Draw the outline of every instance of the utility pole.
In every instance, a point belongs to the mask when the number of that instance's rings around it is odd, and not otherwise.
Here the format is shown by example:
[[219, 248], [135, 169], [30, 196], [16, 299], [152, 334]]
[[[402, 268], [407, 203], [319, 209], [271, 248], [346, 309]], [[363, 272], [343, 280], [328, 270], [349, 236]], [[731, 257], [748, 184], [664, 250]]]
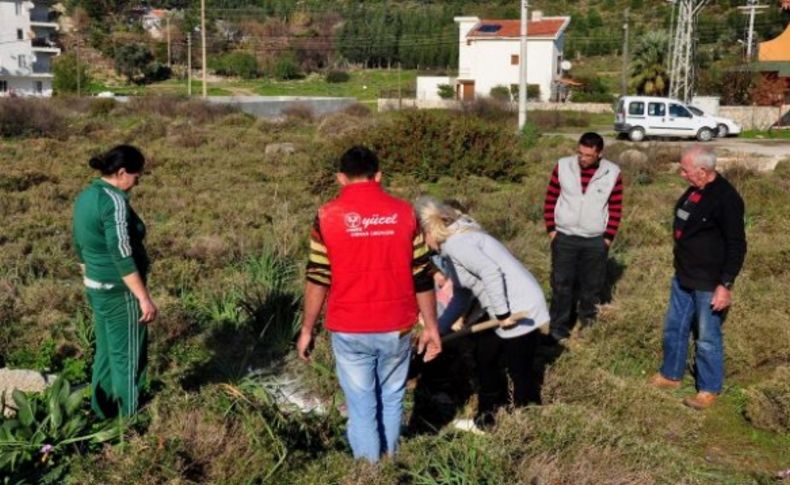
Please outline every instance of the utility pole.
[[747, 0], [747, 6], [739, 7], [737, 8], [744, 13], [749, 13], [749, 25], [747, 37], [746, 54], [746, 61], [749, 62], [752, 60], [752, 56], [754, 40], [754, 26], [755, 16], [758, 10], [762, 10], [768, 8], [768, 6], [760, 5], [758, 0]]
[[624, 35], [623, 46], [623, 61], [621, 85], [621, 95], [625, 97], [628, 93], [628, 84], [629, 62], [629, 16], [630, 8], [625, 8], [625, 18], [623, 26]]
[[78, 33], [76, 41], [75, 57], [76, 63], [76, 73], [77, 95], [78, 97], [81, 96], [81, 75], [80, 42], [80, 37]]
[[527, 121], [527, 98], [528, 94], [527, 73], [527, 46], [528, 24], [528, 0], [521, 0], [520, 44], [519, 71], [519, 90], [518, 123], [518, 129], [519, 133], [522, 131]]
[[170, 12], [166, 13], [166, 24], [167, 46], [167, 63], [168, 67], [172, 67], [172, 58], [171, 41]]
[[670, 70], [670, 83], [669, 96], [689, 103], [694, 91], [694, 73], [695, 35], [696, 21], [699, 13], [710, 0], [669, 0], [677, 5], [677, 19], [672, 46]]
[[207, 70], [206, 39], [205, 7], [205, 0], [201, 0], [201, 30], [202, 52], [202, 97], [205, 98], [207, 97]]
[[187, 57], [187, 78], [188, 82], [187, 91], [187, 95], [190, 96], [192, 95], [192, 59], [192, 34], [191, 29], [187, 35], [187, 48], [188, 52]]

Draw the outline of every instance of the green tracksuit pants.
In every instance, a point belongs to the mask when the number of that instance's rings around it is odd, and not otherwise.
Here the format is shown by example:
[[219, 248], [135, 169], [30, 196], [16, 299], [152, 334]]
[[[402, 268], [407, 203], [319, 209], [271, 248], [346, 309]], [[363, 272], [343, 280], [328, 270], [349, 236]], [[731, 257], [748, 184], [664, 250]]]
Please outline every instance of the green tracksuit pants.
[[92, 372], [92, 408], [100, 418], [104, 419], [117, 416], [130, 416], [136, 412], [141, 388], [146, 382], [147, 336], [147, 327], [139, 323], [140, 311], [137, 299], [128, 291], [110, 291], [87, 289], [87, 295], [94, 313], [94, 321], [96, 348]]

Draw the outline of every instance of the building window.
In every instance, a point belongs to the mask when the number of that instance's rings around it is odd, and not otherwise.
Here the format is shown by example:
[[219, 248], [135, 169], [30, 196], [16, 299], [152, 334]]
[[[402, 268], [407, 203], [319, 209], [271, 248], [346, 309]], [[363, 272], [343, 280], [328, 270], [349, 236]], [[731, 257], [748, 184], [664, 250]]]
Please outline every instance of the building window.
[[22, 14], [22, 8], [21, 1], [17, 0], [15, 3], [15, 14], [18, 16]]
[[34, 84], [34, 89], [35, 93], [40, 94], [44, 93], [43, 92], [43, 82], [41, 81], [35, 81]]
[[513, 65], [518, 65], [519, 63], [519, 55], [511, 55], [510, 64]]
[[0, 80], [0, 93], [6, 93], [8, 90], [8, 85], [6, 80]]
[[17, 29], [17, 40], [23, 40], [24, 38], [24, 34], [22, 29]]
[[19, 57], [18, 55], [18, 67], [21, 69], [23, 69], [27, 68], [27, 60], [25, 56], [24, 55], [20, 55]]

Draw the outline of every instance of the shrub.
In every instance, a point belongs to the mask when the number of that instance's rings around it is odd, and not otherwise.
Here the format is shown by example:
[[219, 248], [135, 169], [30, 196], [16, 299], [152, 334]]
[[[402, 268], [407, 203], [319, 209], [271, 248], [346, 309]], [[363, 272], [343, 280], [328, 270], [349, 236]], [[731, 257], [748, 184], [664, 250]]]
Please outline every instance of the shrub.
[[350, 74], [344, 71], [335, 70], [331, 70], [326, 75], [326, 82], [331, 83], [344, 83], [350, 81]]
[[582, 88], [573, 91], [572, 98], [573, 102], [602, 103], [610, 103], [614, 101], [614, 97], [609, 91], [609, 89], [605, 82], [599, 77], [581, 77], [577, 80], [582, 83]]
[[116, 108], [117, 104], [116, 100], [111, 98], [98, 98], [93, 100], [90, 106], [90, 112], [91, 116], [106, 116]]
[[258, 77], [260, 73], [257, 59], [253, 54], [242, 51], [234, 51], [215, 58], [208, 64], [217, 74], [227, 76], [237, 76], [246, 79], [253, 79]]
[[59, 110], [45, 100], [36, 99], [6, 98], [0, 100], [0, 136], [11, 137], [39, 136], [48, 137], [57, 137], [63, 134], [66, 128], [66, 119]]
[[115, 68], [118, 73], [126, 77], [129, 83], [136, 82], [144, 82], [144, 69], [154, 60], [153, 55], [147, 46], [141, 43], [132, 43], [122, 45], [117, 48], [115, 55]]
[[526, 148], [533, 148], [537, 143], [541, 135], [540, 129], [538, 124], [534, 121], [527, 121], [523, 127], [521, 131], [521, 138], [522, 146]]
[[307, 104], [303, 104], [299, 103], [288, 107], [282, 110], [282, 112], [285, 116], [289, 118], [293, 118], [304, 121], [312, 121], [314, 117], [314, 112], [312, 108]]
[[172, 71], [170, 67], [158, 61], [155, 61], [148, 64], [143, 70], [145, 82], [155, 82], [167, 80], [171, 77]]
[[746, 417], [757, 427], [781, 433], [790, 433], [790, 367], [786, 366], [777, 369], [772, 379], [747, 390], [748, 400], [745, 411]]
[[343, 112], [349, 115], [357, 117], [367, 117], [372, 113], [369, 107], [363, 104], [359, 103], [354, 103], [343, 110]]
[[390, 118], [374, 127], [366, 127], [340, 139], [327, 153], [331, 160], [336, 160], [340, 153], [353, 144], [364, 144], [376, 151], [381, 159], [385, 161], [388, 173], [408, 174], [427, 180], [435, 181], [444, 176], [463, 178], [474, 175], [499, 179], [517, 179], [521, 176], [518, 149], [518, 140], [515, 133], [501, 128], [496, 124], [474, 117], [451, 112], [415, 111], [397, 112]]
[[292, 53], [288, 52], [280, 56], [275, 63], [273, 69], [273, 74], [276, 79], [281, 80], [288, 80], [301, 79], [303, 76], [298, 63], [295, 57]]
[[511, 100], [511, 96], [510, 91], [507, 87], [502, 85], [498, 85], [490, 89], [490, 97], [498, 101], [506, 102]]
[[52, 83], [55, 94], [74, 93], [78, 92], [78, 77], [79, 81], [80, 92], [85, 92], [92, 81], [89, 71], [87, 63], [83, 62], [78, 64], [74, 53], [66, 53], [55, 58], [53, 62], [53, 79]]
[[[527, 87], [527, 92], [528, 100], [540, 100], [541, 92], [540, 85], [534, 84], [529, 84]], [[510, 87], [510, 93], [513, 100], [518, 101], [519, 99], [519, 84], [512, 84]]]
[[449, 84], [440, 84], [437, 88], [437, 93], [441, 99], [454, 99], [456, 95], [455, 90], [453, 86]]

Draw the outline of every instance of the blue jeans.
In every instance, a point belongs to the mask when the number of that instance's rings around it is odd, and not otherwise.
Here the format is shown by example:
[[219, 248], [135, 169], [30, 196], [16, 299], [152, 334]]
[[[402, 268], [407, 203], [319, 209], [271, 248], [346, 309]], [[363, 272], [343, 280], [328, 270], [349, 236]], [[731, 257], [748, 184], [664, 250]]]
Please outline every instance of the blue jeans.
[[723, 316], [722, 312], [714, 312], [711, 307], [712, 291], [698, 291], [683, 287], [679, 283], [676, 277], [672, 278], [670, 300], [665, 322], [663, 345], [663, 363], [660, 370], [661, 374], [668, 379], [681, 380], [685, 369], [690, 334], [693, 329], [696, 342], [695, 366], [697, 390], [706, 392], [717, 393], [722, 391], [724, 372], [724, 362], [722, 328]]
[[409, 334], [401, 336], [399, 331], [384, 333], [332, 333], [332, 344], [338, 379], [345, 395], [348, 412], [348, 438], [355, 458], [363, 458], [375, 463], [384, 454], [391, 454], [395, 452], [400, 434], [403, 403], [411, 350], [411, 340]]

